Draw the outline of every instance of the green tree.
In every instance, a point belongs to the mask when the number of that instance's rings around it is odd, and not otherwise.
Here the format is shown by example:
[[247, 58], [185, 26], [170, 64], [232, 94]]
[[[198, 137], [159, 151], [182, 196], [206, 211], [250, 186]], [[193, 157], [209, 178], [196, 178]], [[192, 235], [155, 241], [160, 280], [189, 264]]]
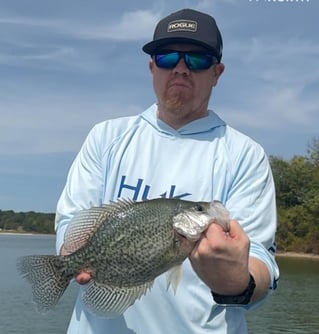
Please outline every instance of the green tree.
[[278, 228], [277, 237], [278, 249], [282, 250], [319, 253], [319, 138], [313, 138], [307, 152], [305, 157], [299, 156], [295, 156], [290, 160], [286, 161], [277, 157], [270, 157], [270, 162], [272, 167], [276, 189], [276, 196], [278, 211]]

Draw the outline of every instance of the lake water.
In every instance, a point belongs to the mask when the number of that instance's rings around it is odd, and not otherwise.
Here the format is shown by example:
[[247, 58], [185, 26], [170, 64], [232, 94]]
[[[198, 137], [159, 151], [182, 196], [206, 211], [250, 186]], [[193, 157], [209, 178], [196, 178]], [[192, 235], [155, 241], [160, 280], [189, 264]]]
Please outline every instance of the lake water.
[[[75, 300], [77, 288], [75, 282], [69, 287], [54, 310], [45, 315], [41, 315], [35, 312], [31, 299], [31, 292], [30, 285], [19, 277], [16, 268], [16, 258], [22, 255], [33, 254], [54, 254], [54, 236], [0, 235], [0, 334], [61, 334], [65, 333]], [[319, 333], [319, 260], [313, 259], [287, 258], [279, 258], [278, 260], [281, 271], [281, 276], [279, 288], [276, 293], [261, 308], [249, 313], [247, 317], [250, 334], [278, 334], [286, 333], [315, 334]]]

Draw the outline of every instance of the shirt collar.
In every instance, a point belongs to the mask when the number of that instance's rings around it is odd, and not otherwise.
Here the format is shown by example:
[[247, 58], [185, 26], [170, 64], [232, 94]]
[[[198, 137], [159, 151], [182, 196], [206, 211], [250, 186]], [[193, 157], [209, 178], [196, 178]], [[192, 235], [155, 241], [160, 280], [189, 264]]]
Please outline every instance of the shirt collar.
[[172, 136], [181, 135], [189, 135], [201, 133], [205, 132], [210, 131], [215, 128], [221, 126], [225, 126], [226, 124], [215, 112], [209, 109], [208, 111], [208, 115], [202, 118], [197, 119], [189, 123], [178, 129], [173, 128], [161, 120], [157, 116], [157, 104], [154, 104], [140, 115], [144, 119], [159, 131], [168, 135], [174, 135]]

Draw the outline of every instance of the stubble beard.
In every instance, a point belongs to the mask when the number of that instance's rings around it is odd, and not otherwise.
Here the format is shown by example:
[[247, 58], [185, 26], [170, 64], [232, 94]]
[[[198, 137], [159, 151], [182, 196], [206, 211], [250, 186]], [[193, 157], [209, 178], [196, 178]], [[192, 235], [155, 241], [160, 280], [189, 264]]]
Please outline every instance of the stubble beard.
[[187, 94], [185, 92], [171, 93], [167, 92], [164, 101], [164, 103], [166, 110], [174, 114], [181, 114], [185, 108], [185, 107], [189, 106], [189, 102], [191, 101], [191, 97]]

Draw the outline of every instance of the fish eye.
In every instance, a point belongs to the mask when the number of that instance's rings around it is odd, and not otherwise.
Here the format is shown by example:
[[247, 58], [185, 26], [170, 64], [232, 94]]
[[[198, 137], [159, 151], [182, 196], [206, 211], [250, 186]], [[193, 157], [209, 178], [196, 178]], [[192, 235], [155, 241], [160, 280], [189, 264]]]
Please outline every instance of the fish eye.
[[194, 208], [195, 208], [195, 210], [200, 212], [204, 211], [204, 210], [202, 206], [203, 205], [197, 204], [196, 204]]

